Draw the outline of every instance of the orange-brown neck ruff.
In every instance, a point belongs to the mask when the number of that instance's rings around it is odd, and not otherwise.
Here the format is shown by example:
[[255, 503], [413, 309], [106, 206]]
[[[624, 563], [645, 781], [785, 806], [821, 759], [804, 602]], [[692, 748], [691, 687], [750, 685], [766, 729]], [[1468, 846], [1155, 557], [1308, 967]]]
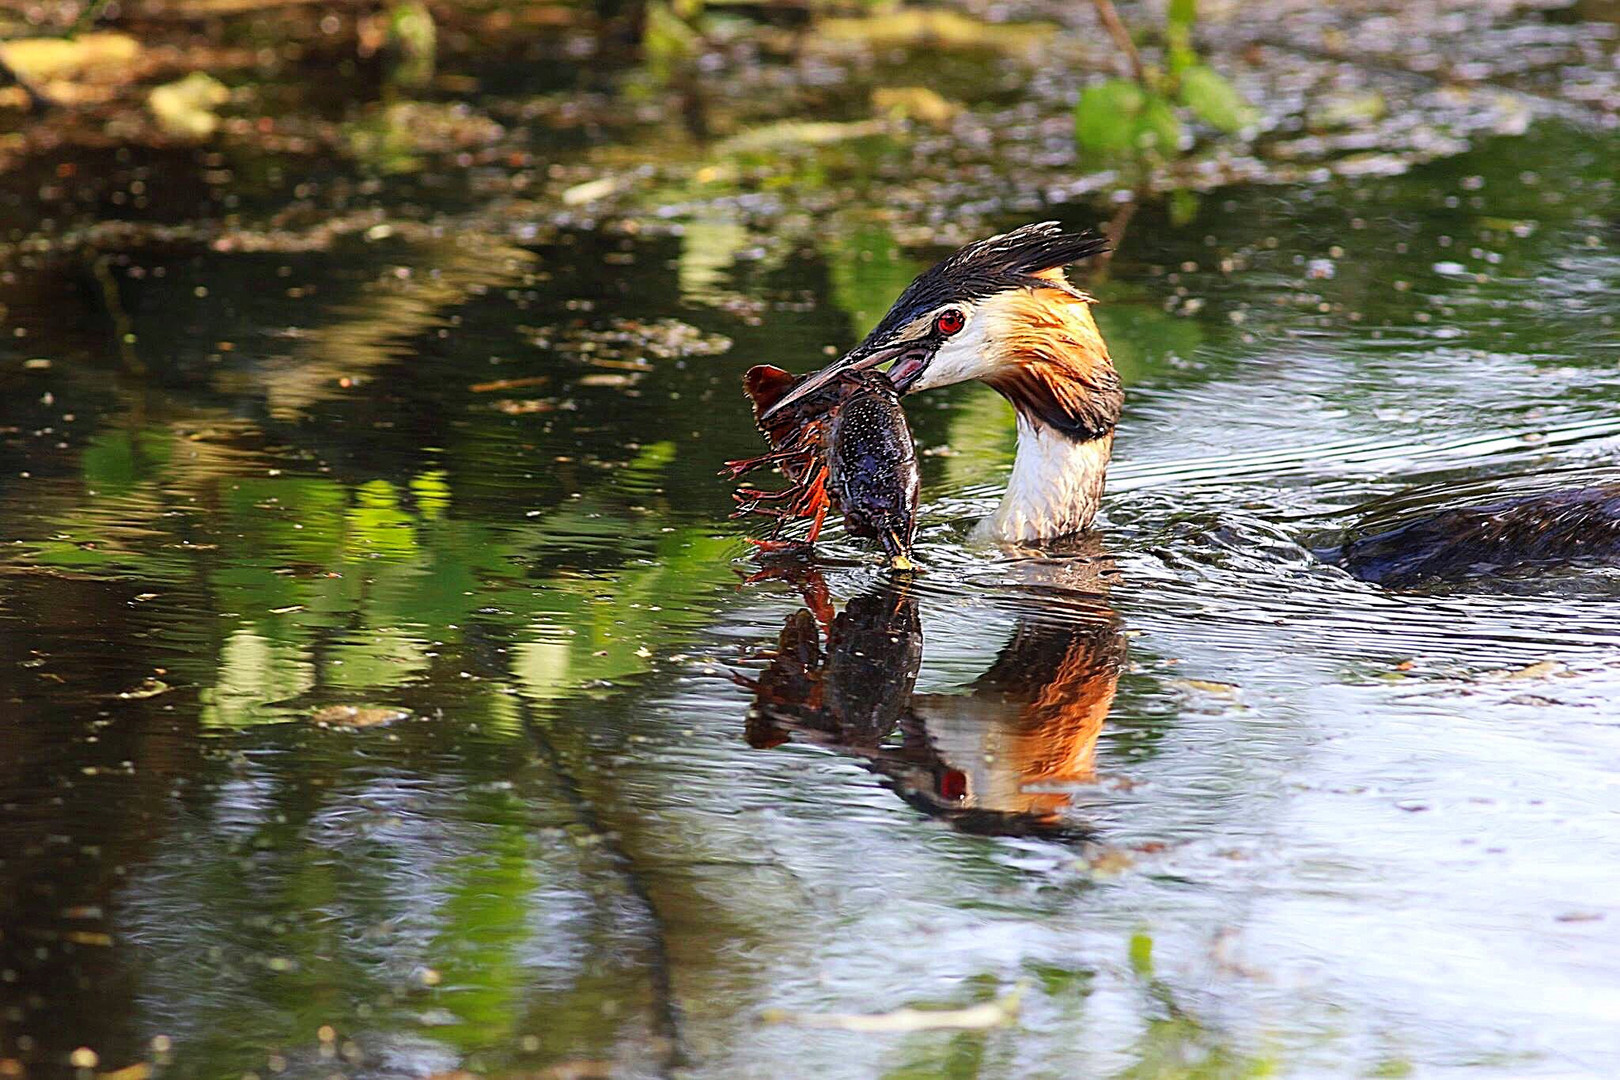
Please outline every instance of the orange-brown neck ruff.
[[983, 380], [1010, 401], [1024, 419], [1080, 443], [1112, 433], [1123, 408], [1123, 389], [1090, 311], [1090, 298], [1069, 289], [1060, 269], [1039, 275], [1055, 282], [1053, 288], [1017, 291], [999, 299], [985, 314], [993, 322], [988, 337], [995, 354], [995, 367]]
[[1090, 311], [1090, 299], [1068, 287], [1059, 270], [1043, 275], [1054, 282], [1054, 287], [1013, 292], [987, 306], [986, 345], [992, 368], [981, 378], [1010, 401], [1018, 413], [1018, 449], [1007, 491], [987, 527], [991, 538], [1003, 542], [1027, 542], [1069, 535], [1089, 527], [1099, 507], [1116, 424], [1123, 407], [1123, 389]]

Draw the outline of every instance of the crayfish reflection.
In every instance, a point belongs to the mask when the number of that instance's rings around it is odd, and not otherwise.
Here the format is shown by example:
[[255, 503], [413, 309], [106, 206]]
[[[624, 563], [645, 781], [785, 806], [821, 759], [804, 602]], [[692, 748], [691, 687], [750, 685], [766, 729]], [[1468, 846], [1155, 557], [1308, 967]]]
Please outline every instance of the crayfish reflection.
[[819, 575], [808, 569], [798, 581], [808, 606], [790, 616], [758, 677], [738, 677], [755, 695], [745, 731], [750, 745], [764, 750], [791, 741], [816, 743], [859, 758], [910, 804], [962, 831], [984, 834], [1083, 838], [1087, 830], [1064, 815], [1076, 786], [1094, 779], [1097, 742], [1114, 699], [1125, 656], [1125, 642], [1117, 617], [1098, 596], [1066, 592], [1059, 617], [1020, 617], [989, 668], [959, 693], [919, 693], [915, 690], [923, 655], [923, 625], [918, 600], [907, 583], [893, 580], [851, 600], [835, 615]]

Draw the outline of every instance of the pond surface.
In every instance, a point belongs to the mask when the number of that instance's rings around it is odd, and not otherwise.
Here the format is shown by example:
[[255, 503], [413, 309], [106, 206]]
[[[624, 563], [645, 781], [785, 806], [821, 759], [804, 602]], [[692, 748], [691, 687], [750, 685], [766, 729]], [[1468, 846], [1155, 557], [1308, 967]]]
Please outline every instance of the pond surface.
[[[1310, 553], [1393, 506], [1448, 505], [1529, 487], [1620, 478], [1620, 257], [1616, 138], [1550, 122], [1394, 178], [1215, 190], [1190, 210], [1142, 209], [1093, 291], [1130, 394], [1103, 521], [1089, 541], [1050, 552], [977, 549], [968, 538], [1011, 464], [1011, 412], [986, 389], [957, 387], [909, 403], [924, 462], [923, 574], [904, 588], [835, 531], [814, 569], [757, 580], [718, 465], [758, 447], [738, 386], [753, 362], [805, 369], [852, 342], [938, 249], [868, 222], [772, 244], [737, 223], [546, 233], [526, 242], [475, 231], [359, 232], [314, 251], [44, 255], [0, 279], [0, 1003], [0, 1056], [53, 1076], [87, 1048], [104, 1071], [154, 1061], [164, 1076], [894, 1076], [1606, 1075], [1620, 1054], [1620, 647], [1613, 570], [1589, 569], [1394, 593], [1352, 579]], [[817, 1025], [819, 1015], [1007, 1002], [1018, 1020], [984, 1029], [861, 1034]], [[1097, 211], [1057, 208], [1069, 226], [1091, 226]]]

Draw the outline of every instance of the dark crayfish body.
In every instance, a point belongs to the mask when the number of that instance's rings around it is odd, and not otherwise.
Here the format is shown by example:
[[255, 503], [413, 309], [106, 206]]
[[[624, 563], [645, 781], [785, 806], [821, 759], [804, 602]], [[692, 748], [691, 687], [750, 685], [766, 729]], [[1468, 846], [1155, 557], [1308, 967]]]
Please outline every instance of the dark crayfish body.
[[[789, 488], [771, 493], [747, 486], [738, 490], [739, 514], [758, 513], [777, 518], [779, 524], [798, 517], [814, 519], [807, 542], [816, 540], [828, 507], [843, 513], [848, 533], [880, 542], [895, 569], [909, 570], [920, 481], [913, 442], [898, 396], [886, 376], [873, 372], [856, 372], [837, 378], [765, 420], [764, 413], [803, 380], [784, 370], [761, 364], [747, 371], [744, 382], [759, 427], [772, 449], [768, 455], [727, 463], [733, 477], [765, 465], [775, 466], [790, 482]], [[770, 540], [756, 543], [765, 548], [791, 546]]]
[[844, 515], [846, 529], [853, 535], [877, 539], [897, 569], [909, 569], [920, 481], [913, 440], [897, 396], [886, 376], [851, 396], [833, 416], [827, 456], [829, 497]]

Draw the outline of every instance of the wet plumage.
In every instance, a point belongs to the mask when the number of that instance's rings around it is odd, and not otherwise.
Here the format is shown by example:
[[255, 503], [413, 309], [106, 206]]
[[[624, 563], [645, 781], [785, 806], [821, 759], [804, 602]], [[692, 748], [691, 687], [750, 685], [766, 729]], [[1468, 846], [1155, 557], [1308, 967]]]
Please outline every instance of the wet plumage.
[[1512, 497], [1484, 504], [1454, 508], [1381, 527], [1318, 554], [1360, 579], [1393, 587], [1404, 587], [1531, 568], [1599, 561], [1612, 562], [1620, 557], [1620, 485], [1603, 485]]
[[905, 394], [977, 379], [1009, 399], [1017, 412], [1018, 451], [1003, 503], [986, 523], [988, 537], [1003, 542], [1044, 541], [1078, 533], [1089, 527], [1099, 507], [1114, 433], [1123, 405], [1123, 388], [1091, 313], [1092, 298], [1067, 280], [1063, 267], [1106, 250], [1107, 239], [1092, 233], [1066, 233], [1054, 221], [1029, 225], [966, 245], [914, 279], [871, 333], [845, 356], [810, 376], [779, 399], [782, 413], [849, 375], [890, 363], [888, 377]]

